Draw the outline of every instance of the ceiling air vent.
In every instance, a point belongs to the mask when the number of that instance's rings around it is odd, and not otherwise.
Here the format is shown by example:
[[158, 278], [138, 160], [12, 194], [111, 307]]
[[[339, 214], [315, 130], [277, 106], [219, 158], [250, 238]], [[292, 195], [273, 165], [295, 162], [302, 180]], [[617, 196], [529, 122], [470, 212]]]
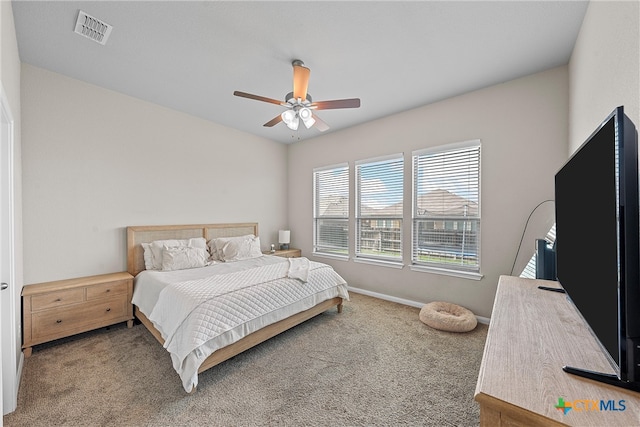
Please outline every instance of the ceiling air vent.
[[79, 12], [74, 32], [83, 36], [99, 43], [105, 45], [113, 27], [106, 23], [93, 17], [82, 11]]

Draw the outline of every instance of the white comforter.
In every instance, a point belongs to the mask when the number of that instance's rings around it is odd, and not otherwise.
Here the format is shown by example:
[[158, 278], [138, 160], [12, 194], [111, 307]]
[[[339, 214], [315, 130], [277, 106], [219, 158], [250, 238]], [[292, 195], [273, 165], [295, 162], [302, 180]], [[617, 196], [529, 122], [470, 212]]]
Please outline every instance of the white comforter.
[[185, 390], [189, 393], [198, 382], [197, 371], [202, 362], [213, 352], [259, 329], [307, 309], [325, 300], [338, 296], [348, 299], [347, 284], [329, 265], [310, 261], [305, 258], [290, 259], [268, 256], [255, 259], [178, 272], [143, 272], [137, 277], [133, 301], [160, 332], [165, 341], [164, 345], [171, 354], [173, 365], [180, 376]]

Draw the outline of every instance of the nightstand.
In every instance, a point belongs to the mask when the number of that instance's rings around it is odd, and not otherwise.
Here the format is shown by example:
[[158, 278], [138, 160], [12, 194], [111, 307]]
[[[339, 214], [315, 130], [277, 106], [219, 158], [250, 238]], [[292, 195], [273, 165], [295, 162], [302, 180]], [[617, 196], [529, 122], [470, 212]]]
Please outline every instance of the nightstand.
[[22, 292], [23, 314], [23, 348], [25, 357], [30, 357], [32, 350], [32, 346], [98, 328], [126, 321], [129, 328], [133, 327], [133, 306], [131, 302], [133, 290], [133, 276], [126, 272], [122, 272], [28, 285], [24, 286]]
[[282, 250], [277, 250], [274, 252], [267, 251], [263, 252], [264, 254], [269, 255], [279, 256], [281, 257], [290, 258], [301, 257], [301, 251], [300, 249], [290, 248], [292, 249]]

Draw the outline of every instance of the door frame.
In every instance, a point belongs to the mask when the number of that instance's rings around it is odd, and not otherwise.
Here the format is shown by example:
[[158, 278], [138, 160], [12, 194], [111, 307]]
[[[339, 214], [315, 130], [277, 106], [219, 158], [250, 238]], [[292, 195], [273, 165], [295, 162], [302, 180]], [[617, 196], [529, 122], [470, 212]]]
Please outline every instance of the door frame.
[[9, 271], [3, 271], [1, 278], [9, 285], [2, 295], [3, 301], [9, 300], [9, 304], [2, 304], [8, 308], [8, 312], [2, 311], [0, 320], [2, 324], [0, 350], [2, 357], [1, 369], [2, 389], [1, 407], [3, 415], [14, 411], [17, 406], [17, 398], [20, 376], [22, 370], [23, 358], [18, 340], [21, 338], [18, 332], [19, 323], [17, 310], [19, 306], [15, 269], [15, 230], [14, 165], [15, 125], [13, 115], [2, 82], [0, 83], [0, 167], [2, 175], [0, 179], [0, 202], [3, 211], [1, 224], [3, 233], [6, 227], [7, 236], [2, 236], [2, 248], [0, 254], [7, 257], [7, 261], [1, 259], [3, 270], [5, 265]]

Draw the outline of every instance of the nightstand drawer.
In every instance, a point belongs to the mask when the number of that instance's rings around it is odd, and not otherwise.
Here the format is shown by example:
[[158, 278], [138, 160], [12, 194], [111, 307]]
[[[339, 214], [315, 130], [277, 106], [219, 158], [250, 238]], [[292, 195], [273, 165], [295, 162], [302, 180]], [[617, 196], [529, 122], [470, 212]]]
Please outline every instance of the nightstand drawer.
[[48, 338], [55, 336], [66, 336], [69, 331], [73, 331], [94, 323], [99, 324], [125, 316], [127, 303], [125, 298], [120, 298], [116, 297], [105, 300], [100, 300], [93, 302], [89, 302], [63, 309], [52, 311], [44, 311], [32, 314], [32, 327], [33, 339]]
[[38, 295], [34, 295], [31, 299], [31, 310], [36, 311], [78, 303], [82, 302], [84, 299], [84, 289], [72, 289], [54, 292]]
[[299, 251], [288, 251], [288, 252], [281, 255], [279, 255], [279, 256], [287, 258], [295, 258], [300, 257]]
[[278, 257], [292, 258], [301, 257], [301, 249], [290, 248], [292, 249], [277, 250], [273, 252], [267, 251], [263, 252], [263, 254], [267, 255], [280, 256]]
[[124, 280], [124, 281], [111, 282], [92, 286], [86, 289], [87, 294], [86, 296], [87, 300], [108, 297], [116, 295], [126, 294], [128, 287], [128, 281]]

